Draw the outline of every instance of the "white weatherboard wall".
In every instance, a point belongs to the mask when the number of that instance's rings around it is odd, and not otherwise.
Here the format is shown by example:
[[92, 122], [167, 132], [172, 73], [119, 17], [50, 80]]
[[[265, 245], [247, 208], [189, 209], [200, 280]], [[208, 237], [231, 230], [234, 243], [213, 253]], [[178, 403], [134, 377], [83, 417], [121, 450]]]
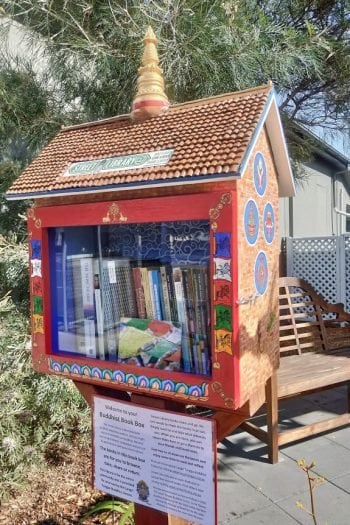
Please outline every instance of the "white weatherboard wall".
[[327, 163], [315, 161], [304, 166], [305, 173], [303, 181], [296, 184], [296, 196], [291, 199], [280, 199], [280, 227], [281, 237], [290, 236], [295, 237], [309, 237], [339, 235], [346, 232], [346, 220], [344, 215], [336, 213], [335, 208], [346, 212], [346, 205], [350, 203], [350, 197], [342, 175], [336, 175], [336, 170]]
[[302, 236], [332, 235], [332, 223], [333, 219], [332, 200], [332, 180], [331, 176], [325, 173], [321, 173], [312, 167], [307, 166], [305, 169], [306, 173], [306, 180], [298, 186], [296, 197], [293, 202], [293, 218], [294, 228], [293, 235], [297, 237]]

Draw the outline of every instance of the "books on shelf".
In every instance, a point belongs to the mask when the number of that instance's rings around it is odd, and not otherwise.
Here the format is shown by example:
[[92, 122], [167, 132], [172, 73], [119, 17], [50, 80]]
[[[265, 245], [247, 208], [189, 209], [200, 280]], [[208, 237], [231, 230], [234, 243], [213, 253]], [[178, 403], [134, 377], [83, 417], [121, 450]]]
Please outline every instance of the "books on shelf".
[[[168, 264], [156, 264], [152, 261], [149, 266], [135, 266], [130, 259], [119, 257], [98, 257], [92, 254], [67, 255], [62, 272], [65, 282], [63, 315], [64, 319], [59, 329], [58, 349], [91, 357], [131, 363], [143, 366], [175, 370], [202, 375], [209, 375], [211, 371], [210, 344], [210, 314], [208, 284], [208, 267], [198, 265], [180, 265], [173, 267]], [[159, 335], [161, 329], [167, 336]]]
[[105, 348], [105, 352], [109, 359], [116, 360], [117, 356], [117, 322], [119, 317], [118, 294], [118, 288], [114, 261], [109, 258], [104, 258], [100, 261], [101, 273], [102, 277], [101, 282], [101, 305], [102, 311], [101, 315], [103, 324], [103, 328]]
[[118, 346], [119, 350], [118, 357], [118, 361], [139, 366], [170, 370], [180, 370], [181, 350], [181, 328], [179, 324], [171, 323], [170, 321], [154, 320], [135, 318], [121, 318]]
[[59, 350], [72, 352], [92, 357], [97, 357], [96, 350], [95, 327], [94, 289], [93, 276], [93, 254], [81, 254], [67, 257], [67, 262], [65, 271], [67, 278], [65, 285], [66, 289], [63, 296], [67, 302], [63, 309], [65, 313], [65, 319], [62, 329], [58, 333]]
[[110, 360], [117, 360], [117, 346], [120, 318], [124, 316], [136, 316], [137, 314], [135, 291], [132, 279], [132, 269], [129, 259], [113, 258], [102, 258], [100, 263], [102, 267], [102, 314], [105, 338], [105, 342], [107, 355]]

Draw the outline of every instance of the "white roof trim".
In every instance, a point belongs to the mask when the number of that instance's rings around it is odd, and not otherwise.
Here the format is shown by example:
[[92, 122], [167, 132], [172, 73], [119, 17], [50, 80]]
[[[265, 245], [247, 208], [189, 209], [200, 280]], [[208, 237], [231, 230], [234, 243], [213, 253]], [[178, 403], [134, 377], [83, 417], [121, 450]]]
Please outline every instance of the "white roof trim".
[[261, 130], [265, 123], [277, 172], [279, 191], [279, 197], [291, 197], [295, 195], [295, 185], [285, 138], [275, 94], [272, 92], [252, 140], [247, 150], [247, 153], [241, 165], [241, 176], [243, 177], [251, 155], [258, 139]]

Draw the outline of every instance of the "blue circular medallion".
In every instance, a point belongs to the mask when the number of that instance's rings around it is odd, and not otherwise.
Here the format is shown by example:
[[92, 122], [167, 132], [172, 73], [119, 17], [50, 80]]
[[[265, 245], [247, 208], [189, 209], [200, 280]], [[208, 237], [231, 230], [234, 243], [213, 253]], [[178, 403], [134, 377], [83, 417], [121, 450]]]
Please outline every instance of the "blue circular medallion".
[[267, 184], [267, 170], [265, 160], [262, 154], [259, 152], [255, 154], [254, 163], [254, 180], [255, 188], [259, 196], [263, 196], [266, 190]]
[[263, 295], [267, 289], [268, 281], [268, 265], [267, 258], [265, 253], [261, 251], [258, 254], [255, 263], [254, 275], [255, 287], [258, 294]]
[[274, 211], [272, 206], [270, 202], [268, 202], [265, 206], [263, 216], [263, 227], [264, 235], [265, 239], [268, 244], [272, 243], [273, 240], [275, 235], [275, 222]]
[[244, 226], [245, 234], [247, 242], [251, 245], [255, 244], [257, 240], [259, 232], [259, 217], [257, 205], [253, 199], [247, 201], [244, 212]]

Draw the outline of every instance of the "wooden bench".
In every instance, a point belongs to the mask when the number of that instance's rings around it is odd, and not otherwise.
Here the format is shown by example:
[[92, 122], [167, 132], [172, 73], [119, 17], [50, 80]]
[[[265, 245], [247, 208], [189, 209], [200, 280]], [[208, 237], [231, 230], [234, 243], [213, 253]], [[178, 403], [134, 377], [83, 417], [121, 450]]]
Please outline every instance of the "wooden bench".
[[[251, 420], [243, 423], [241, 427], [268, 445], [268, 456], [271, 463], [277, 462], [279, 446], [346, 425], [350, 423], [350, 314], [345, 312], [342, 304], [329, 304], [304, 280], [292, 277], [280, 278], [280, 351], [281, 357], [279, 370], [268, 380], [265, 388], [266, 402], [267, 432], [255, 425]], [[278, 400], [292, 398], [336, 387], [347, 384], [347, 412], [329, 419], [292, 429], [280, 431], [278, 427]]]

